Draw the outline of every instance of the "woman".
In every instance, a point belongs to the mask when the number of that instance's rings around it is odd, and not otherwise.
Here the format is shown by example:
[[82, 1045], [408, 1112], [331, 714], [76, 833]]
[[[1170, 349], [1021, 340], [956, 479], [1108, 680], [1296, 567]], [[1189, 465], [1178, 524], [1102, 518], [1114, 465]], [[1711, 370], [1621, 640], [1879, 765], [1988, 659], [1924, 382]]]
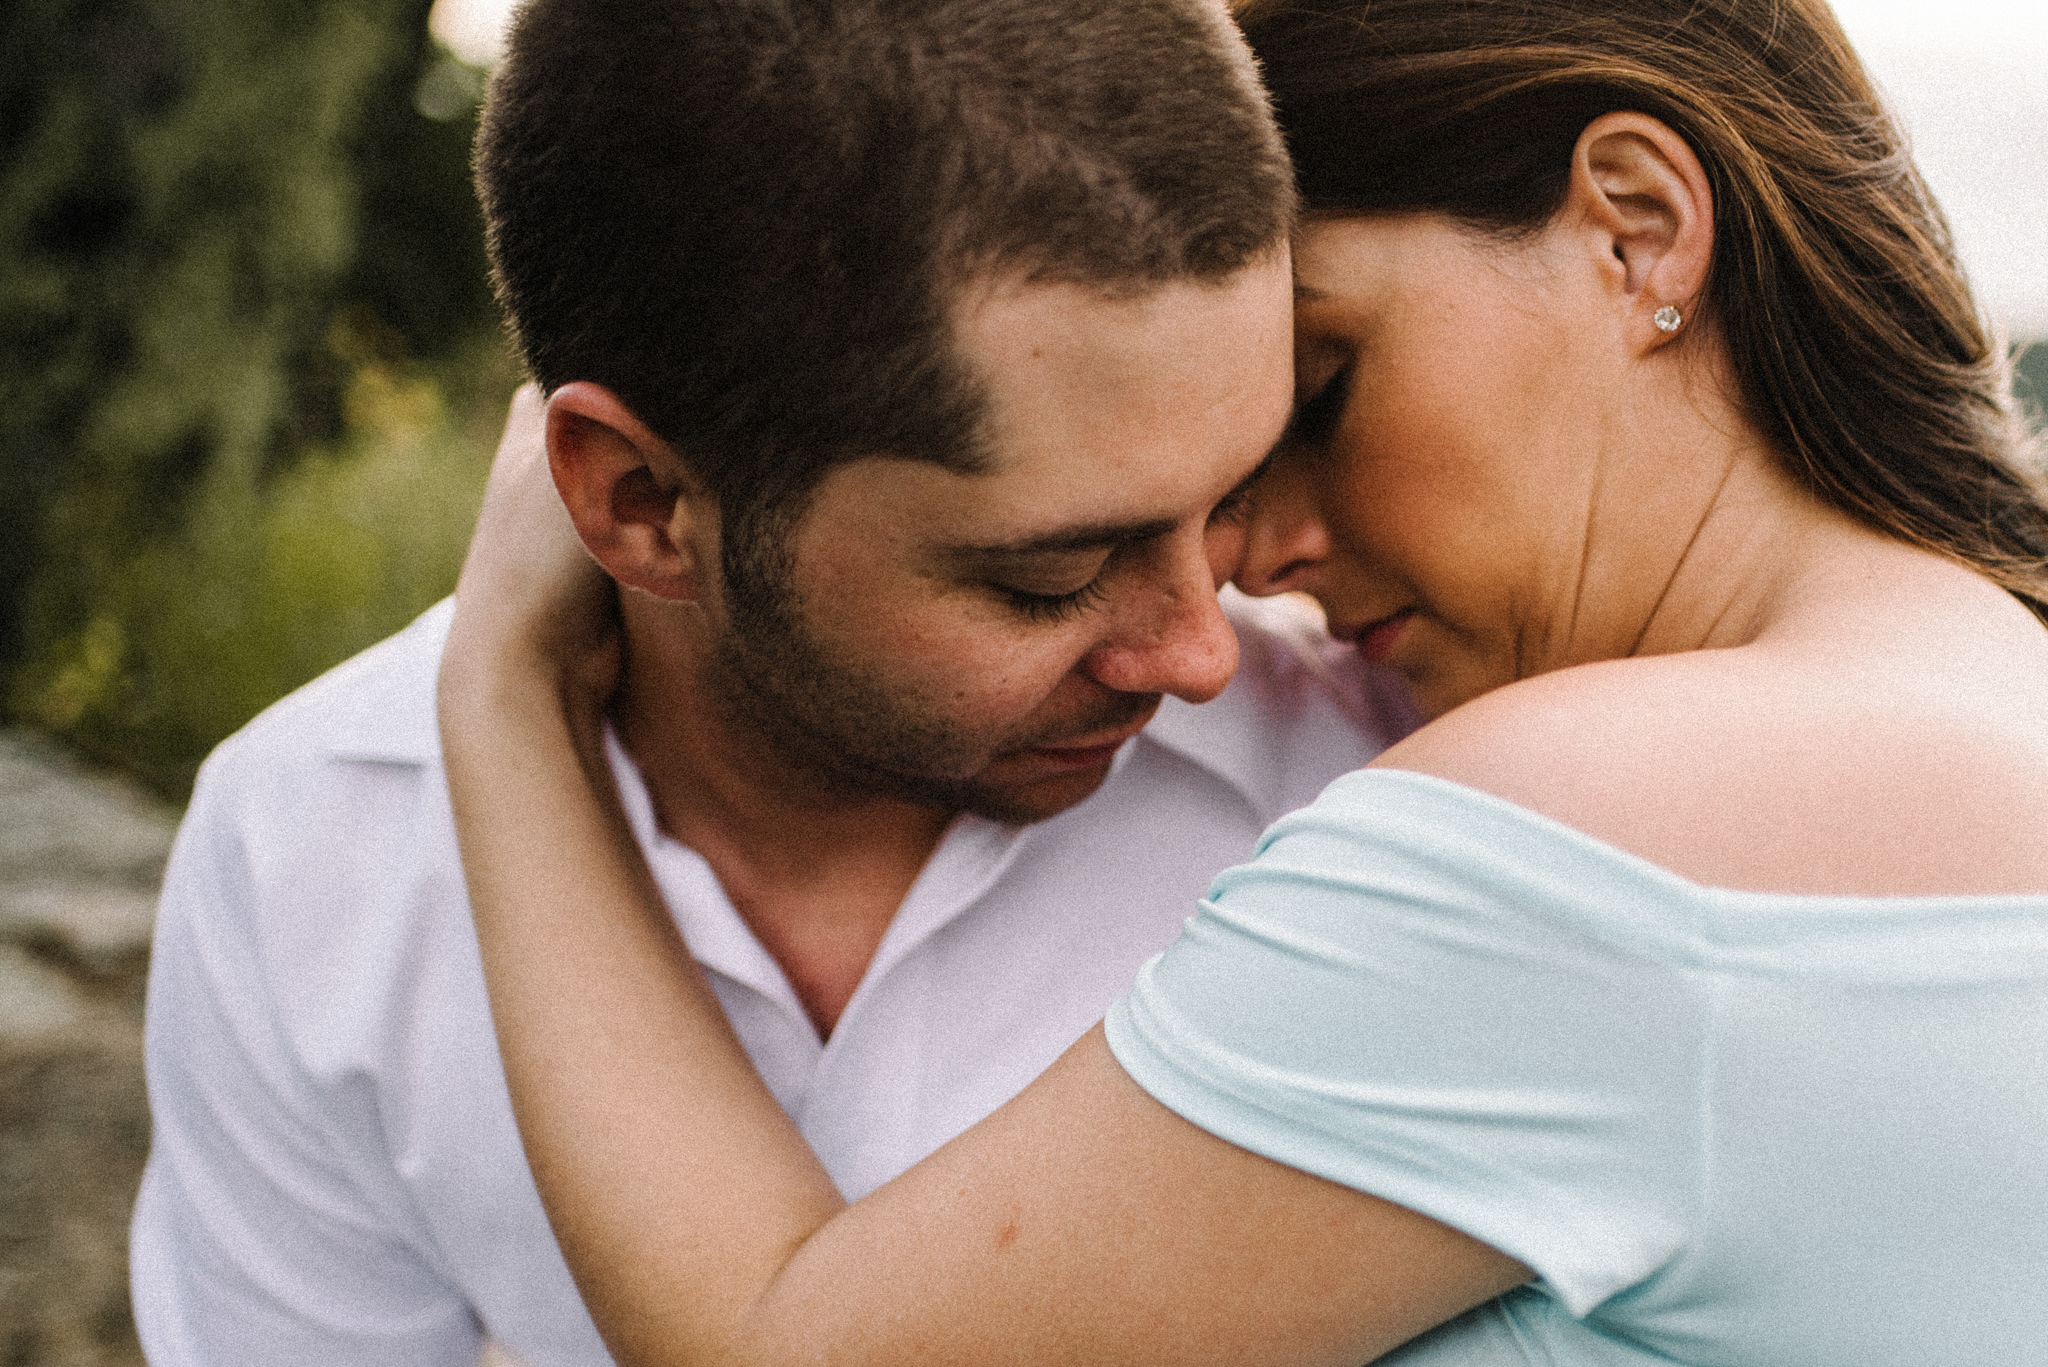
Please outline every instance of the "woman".
[[1431, 724], [1273, 830], [1099, 1028], [1014, 1102], [890, 1186], [848, 1209], [750, 1070], [667, 919], [610, 799], [597, 739], [607, 648], [573, 633], [598, 585], [533, 561], [551, 498], [536, 476], [501, 470], [471, 564], [442, 692], [450, 771], [506, 1064], [535, 1176], [598, 1324], [621, 1361], [1363, 1362], [1407, 1343], [1402, 1362], [2016, 1362], [2048, 1359], [2034, 1304], [2048, 1261], [2048, 1081], [2048, 697], [2048, 515], [1940, 221], [1831, 16], [1814, 0], [1323, 0], [1248, 12], [1311, 211], [1297, 244], [1299, 418], [1258, 491], [1237, 579], [1251, 591], [1312, 591], [1338, 633], [1406, 675]]

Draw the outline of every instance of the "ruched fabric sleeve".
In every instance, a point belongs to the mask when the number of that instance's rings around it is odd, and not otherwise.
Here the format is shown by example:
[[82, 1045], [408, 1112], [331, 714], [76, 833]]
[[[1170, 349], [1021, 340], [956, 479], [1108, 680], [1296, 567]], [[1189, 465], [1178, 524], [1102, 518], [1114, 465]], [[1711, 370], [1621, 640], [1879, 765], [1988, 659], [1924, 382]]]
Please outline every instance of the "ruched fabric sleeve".
[[1250, 863], [1221, 873], [1180, 940], [1148, 965], [1105, 1022], [1114, 1056], [1142, 1087], [1181, 1117], [1243, 1148], [1427, 1214], [1525, 1262], [1574, 1317], [1650, 1277], [1684, 1247], [1700, 1206], [1697, 1122], [1709, 1003], [1684, 969], [1646, 943], [1661, 912], [1649, 904], [1668, 883], [1616, 868], [1611, 851], [1509, 804], [1436, 779], [1392, 771], [1367, 771], [1340, 778], [1314, 804], [1271, 827]]

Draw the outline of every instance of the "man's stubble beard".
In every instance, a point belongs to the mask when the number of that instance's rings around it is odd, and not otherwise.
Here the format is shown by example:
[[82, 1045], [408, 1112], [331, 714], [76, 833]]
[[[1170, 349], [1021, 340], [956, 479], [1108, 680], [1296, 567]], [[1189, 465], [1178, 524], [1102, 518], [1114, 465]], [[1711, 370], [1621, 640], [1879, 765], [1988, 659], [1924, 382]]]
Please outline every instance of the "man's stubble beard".
[[[947, 717], [931, 691], [881, 679], [864, 665], [838, 657], [807, 628], [798, 597], [783, 575], [756, 560], [744, 588], [734, 593], [731, 574], [726, 585], [727, 615], [706, 680], [729, 726], [761, 743], [784, 770], [816, 783], [822, 791], [849, 799], [881, 797], [963, 811], [1006, 824], [1025, 824], [1056, 814], [1022, 795], [978, 780], [978, 772], [1002, 752], [1058, 740], [1020, 729], [1008, 734], [975, 731]], [[1126, 724], [1152, 710], [1156, 696], [1131, 694], [1087, 723], [1086, 731], [1097, 732]]]

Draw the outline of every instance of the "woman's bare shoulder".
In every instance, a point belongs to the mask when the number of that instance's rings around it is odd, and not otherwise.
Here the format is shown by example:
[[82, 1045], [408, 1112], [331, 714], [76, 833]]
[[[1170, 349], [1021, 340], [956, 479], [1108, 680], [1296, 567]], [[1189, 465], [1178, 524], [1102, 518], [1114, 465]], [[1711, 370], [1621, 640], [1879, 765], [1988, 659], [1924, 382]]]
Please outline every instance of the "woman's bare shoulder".
[[1856, 895], [2048, 892], [2048, 741], [2048, 672], [2034, 691], [2020, 680], [1896, 661], [1857, 661], [1861, 668], [1830, 668], [1828, 656], [1756, 646], [1603, 663], [1563, 670], [1500, 688], [1442, 717], [1380, 757], [1383, 766], [1424, 772], [1494, 794], [1705, 884], [1762, 891]]

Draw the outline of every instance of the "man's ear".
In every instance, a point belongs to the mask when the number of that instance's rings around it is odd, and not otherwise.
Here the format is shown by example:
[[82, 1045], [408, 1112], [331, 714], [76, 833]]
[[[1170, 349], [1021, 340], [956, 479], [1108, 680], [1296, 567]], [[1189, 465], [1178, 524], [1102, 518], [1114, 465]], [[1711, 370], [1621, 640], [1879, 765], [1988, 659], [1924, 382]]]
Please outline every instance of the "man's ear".
[[1689, 145], [1665, 123], [1640, 113], [1618, 112], [1601, 116], [1588, 125], [1576, 143], [1566, 209], [1597, 238], [1613, 264], [1610, 276], [1618, 301], [1626, 310], [1625, 336], [1645, 352], [1677, 337], [1695, 312], [1711, 261], [1714, 237], [1712, 190], [1706, 172]]
[[580, 537], [594, 558], [620, 583], [668, 600], [696, 601], [701, 599], [703, 566], [716, 563], [717, 506], [684, 462], [611, 391], [588, 381], [562, 385], [549, 397], [546, 415], [546, 444], [552, 477]]

